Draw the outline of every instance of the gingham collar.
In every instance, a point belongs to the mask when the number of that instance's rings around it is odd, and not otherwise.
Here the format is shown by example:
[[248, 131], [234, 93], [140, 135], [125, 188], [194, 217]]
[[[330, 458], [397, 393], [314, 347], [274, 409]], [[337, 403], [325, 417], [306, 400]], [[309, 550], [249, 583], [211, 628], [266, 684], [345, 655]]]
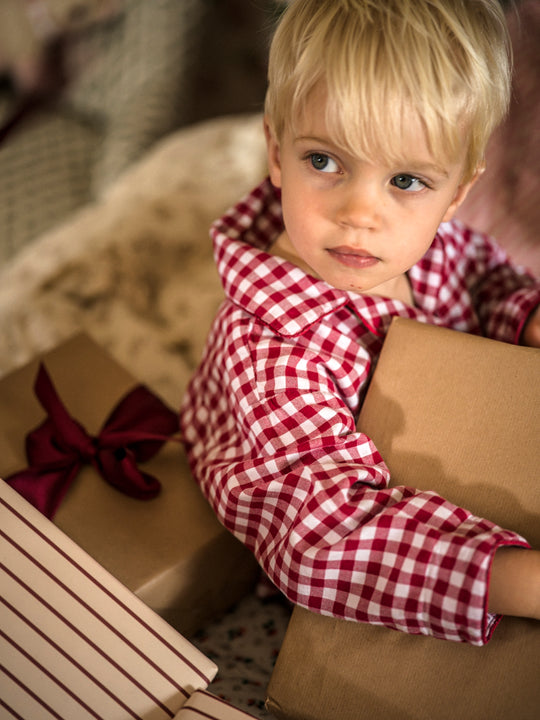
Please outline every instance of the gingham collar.
[[275, 334], [287, 337], [299, 335], [327, 315], [347, 306], [369, 330], [378, 336], [384, 336], [393, 317], [397, 315], [424, 319], [425, 314], [398, 301], [374, 296], [364, 296], [339, 290], [309, 275], [301, 269], [281, 258], [269, 254], [266, 250], [284, 228], [279, 193], [267, 179], [213, 225], [211, 231], [218, 270], [227, 298], [271, 328]]

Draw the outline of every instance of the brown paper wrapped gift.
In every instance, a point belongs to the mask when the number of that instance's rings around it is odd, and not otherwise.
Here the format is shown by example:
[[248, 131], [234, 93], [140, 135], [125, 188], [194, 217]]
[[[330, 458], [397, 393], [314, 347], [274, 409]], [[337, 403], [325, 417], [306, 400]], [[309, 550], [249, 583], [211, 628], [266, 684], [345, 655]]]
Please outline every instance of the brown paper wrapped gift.
[[[148, 605], [185, 635], [190, 635], [204, 623], [227, 609], [252, 588], [258, 569], [250, 553], [220, 525], [190, 474], [182, 444], [169, 441], [143, 468], [160, 480], [162, 488], [160, 494], [152, 500], [138, 500], [127, 496], [110, 486], [89, 466], [82, 468], [54, 517], [54, 523]], [[133, 377], [120, 366], [89, 337], [81, 333], [44, 356], [0, 380], [0, 477], [5, 477], [25, 467], [24, 436], [44, 419], [44, 412], [34, 394], [33, 385], [41, 358], [66, 408], [92, 434], [97, 433], [114, 406], [136, 383]]]
[[[393, 321], [359, 419], [358, 427], [373, 438], [391, 471], [393, 483], [436, 490], [446, 498], [525, 536], [533, 546], [540, 549], [540, 351], [504, 344], [402, 319]], [[269, 707], [277, 717], [299, 720], [509, 720], [535, 720], [540, 717], [540, 621], [504, 617], [488, 644], [483, 648], [418, 636], [411, 636], [393, 630], [324, 617], [296, 607], [269, 688]]]

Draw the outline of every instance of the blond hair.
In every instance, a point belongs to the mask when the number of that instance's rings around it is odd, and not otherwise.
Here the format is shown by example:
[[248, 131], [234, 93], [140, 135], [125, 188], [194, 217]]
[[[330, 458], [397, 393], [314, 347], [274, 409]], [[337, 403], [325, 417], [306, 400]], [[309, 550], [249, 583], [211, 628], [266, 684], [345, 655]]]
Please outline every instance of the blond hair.
[[336, 142], [353, 153], [369, 160], [382, 156], [396, 160], [402, 153], [399, 146], [412, 114], [421, 120], [430, 149], [436, 157], [457, 158], [467, 144], [465, 175], [470, 177], [482, 162], [487, 140], [506, 113], [509, 104], [511, 73], [510, 44], [504, 15], [498, 0], [292, 0], [281, 19], [271, 44], [265, 114], [278, 139], [286, 127], [293, 128], [314, 90], [323, 84], [326, 91], [326, 120]]

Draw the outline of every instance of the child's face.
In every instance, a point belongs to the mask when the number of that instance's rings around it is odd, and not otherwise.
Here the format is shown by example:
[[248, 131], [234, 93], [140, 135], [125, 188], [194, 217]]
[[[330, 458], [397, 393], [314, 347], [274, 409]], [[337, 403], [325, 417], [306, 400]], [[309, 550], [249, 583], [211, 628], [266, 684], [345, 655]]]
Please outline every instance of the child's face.
[[412, 122], [404, 147], [405, 162], [395, 165], [364, 162], [339, 148], [332, 140], [331, 130], [326, 126], [324, 108], [319, 96], [313, 96], [294, 132], [286, 128], [280, 142], [266, 126], [270, 177], [274, 185], [281, 188], [285, 230], [283, 241], [286, 247], [318, 276], [336, 288], [391, 296], [402, 275], [423, 256], [430, 246], [440, 223], [450, 218], [464, 198], [472, 182], [461, 183], [464, 158], [439, 164], [432, 157], [419, 124]]

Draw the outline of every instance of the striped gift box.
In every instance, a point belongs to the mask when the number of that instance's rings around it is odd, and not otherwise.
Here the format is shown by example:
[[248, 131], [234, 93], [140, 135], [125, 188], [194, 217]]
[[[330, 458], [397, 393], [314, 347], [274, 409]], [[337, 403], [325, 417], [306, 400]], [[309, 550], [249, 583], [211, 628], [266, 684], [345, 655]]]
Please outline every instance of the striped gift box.
[[39, 720], [43, 719], [84, 720], [88, 718], [159, 720], [174, 717], [194, 692], [206, 688], [217, 671], [216, 666], [63, 533], [6, 484], [0, 482], [0, 717]]

